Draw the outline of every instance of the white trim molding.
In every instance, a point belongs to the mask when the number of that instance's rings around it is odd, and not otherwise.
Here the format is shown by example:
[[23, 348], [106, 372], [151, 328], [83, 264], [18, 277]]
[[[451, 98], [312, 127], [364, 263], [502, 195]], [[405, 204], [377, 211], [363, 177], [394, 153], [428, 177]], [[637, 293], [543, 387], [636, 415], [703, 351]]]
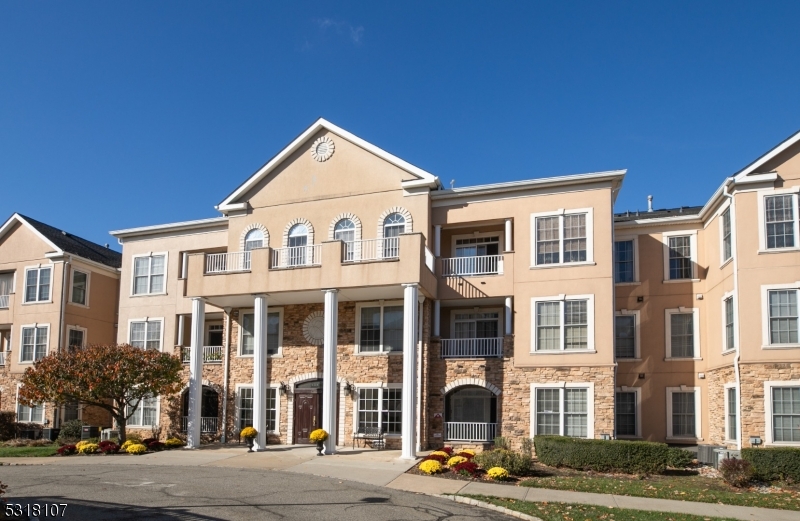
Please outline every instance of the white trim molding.
[[[531, 298], [531, 346], [530, 353], [540, 355], [564, 354], [577, 353], [592, 353], [596, 352], [594, 331], [595, 327], [594, 294], [576, 295], [568, 295], [562, 294], [553, 296], [536, 296]], [[564, 305], [566, 301], [587, 301], [587, 349], [565, 349], [565, 342], [566, 338], [565, 334]], [[559, 338], [560, 342], [559, 349], [549, 350], [539, 349], [538, 342], [537, 328], [539, 324], [537, 318], [537, 304], [545, 302], [561, 302], [560, 309], [559, 323], [560, 329]]]
[[329, 229], [328, 240], [331, 241], [335, 240], [334, 233], [335, 235], [335, 227], [338, 222], [345, 219], [351, 220], [355, 224], [354, 236], [354, 240], [358, 241], [362, 239], [362, 224], [360, 218], [353, 213], [345, 212], [338, 215], [330, 222]]
[[[36, 357], [36, 350], [37, 330], [41, 328], [47, 329], [44, 356], [48, 355], [50, 351], [51, 335], [51, 328], [49, 323], [33, 323], [31, 324], [24, 324], [19, 327], [19, 349], [18, 362], [20, 365], [25, 364], [25, 365], [32, 364], [38, 360]], [[32, 360], [26, 361], [22, 359], [23, 353], [24, 329], [34, 329], [34, 340], [32, 356]]]
[[565, 425], [564, 418], [564, 389], [587, 389], [587, 434], [586, 439], [592, 439], [595, 437], [594, 426], [594, 408], [595, 404], [594, 395], [594, 382], [554, 382], [552, 383], [530, 383], [530, 437], [532, 438], [537, 435], [537, 423], [536, 419], [537, 413], [537, 408], [536, 391], [542, 389], [560, 389], [560, 403], [559, 407], [560, 423], [560, 435], [564, 435], [564, 429]]
[[[42, 263], [34, 265], [30, 265], [23, 268], [22, 289], [21, 305], [26, 305], [47, 304], [53, 302], [53, 296], [55, 272], [55, 265], [52, 263]], [[32, 270], [37, 270], [36, 294], [36, 300], [27, 301], [27, 273]], [[40, 300], [39, 295], [41, 272], [42, 269], [50, 269], [50, 275], [48, 291], [48, 295], [46, 300]]]
[[[615, 426], [614, 430], [615, 438], [622, 439], [642, 439], [642, 429], [641, 425], [642, 415], [642, 410], [641, 387], [632, 387], [622, 386], [615, 389]], [[616, 414], [618, 410], [618, 406], [616, 400], [616, 393], [635, 393], [635, 435], [619, 435], [617, 429]]]
[[[694, 443], [703, 440], [702, 435], [702, 391], [700, 387], [694, 387], [682, 385], [679, 387], [667, 387], [666, 390], [667, 429], [666, 436], [667, 441]], [[687, 393], [692, 391], [694, 394], [695, 410], [694, 414], [695, 418], [695, 437], [672, 436], [673, 424], [672, 393]]]
[[[735, 292], [733, 291], [729, 291], [724, 294], [721, 299], [721, 315], [722, 348], [721, 352], [724, 354], [734, 352], [739, 344], [739, 330], [737, 322], [738, 314], [738, 305]], [[731, 299], [733, 310], [733, 346], [730, 348], [727, 347], [726, 314], [726, 300]]]
[[475, 378], [462, 378], [451, 382], [441, 389], [441, 394], [443, 396], [458, 388], [468, 386], [481, 387], [490, 391], [497, 396], [501, 395], [502, 391], [500, 388], [481, 379]]
[[67, 325], [66, 330], [65, 347], [70, 348], [69, 341], [69, 332], [73, 330], [77, 331], [81, 331], [83, 334], [83, 339], [82, 344], [79, 348], [85, 348], [88, 344], [87, 340], [88, 338], [88, 329], [84, 327], [77, 325]]
[[[800, 205], [798, 200], [800, 199], [800, 185], [788, 188], [780, 188], [757, 190], [758, 221], [759, 253], [768, 253], [772, 254], [776, 253], [800, 251], [800, 209]], [[767, 248], [767, 240], [765, 210], [765, 198], [772, 196], [784, 196], [791, 194], [792, 198], [794, 246], [781, 248]]]
[[[530, 269], [589, 265], [594, 264], [593, 247], [593, 208], [587, 208], [563, 209], [554, 210], [554, 211], [534, 213], [530, 214], [531, 251], [530, 264]], [[586, 214], [585, 227], [586, 239], [586, 259], [583, 261], [569, 262], [564, 262], [564, 216], [579, 215]], [[551, 263], [538, 263], [537, 248], [537, 232], [536, 221], [540, 218], [547, 218], [550, 217], [559, 217], [559, 227], [558, 231], [559, 237], [559, 261]]]
[[[165, 317], [144, 317], [142, 318], [128, 318], [128, 328], [126, 338], [126, 343], [131, 345], [131, 335], [132, 331], [131, 328], [132, 323], [141, 323], [160, 322], [159, 351], [164, 352]], [[146, 349], [147, 343], [147, 325], [145, 325], [145, 332], [144, 345], [143, 349]]]
[[[71, 305], [87, 308], [89, 308], [89, 304], [91, 281], [91, 271], [89, 270], [77, 268], [73, 267], [70, 271], [69, 291], [67, 303]], [[73, 302], [74, 278], [76, 272], [86, 275], [86, 282], [84, 303], [79, 303]]]
[[240, 235], [240, 243], [239, 251], [245, 251], [246, 235], [251, 231], [256, 229], [261, 231], [264, 237], [263, 242], [263, 247], [268, 247], [270, 238], [268, 230], [263, 224], [257, 223], [251, 223], [245, 227], [242, 231]]
[[765, 445], [782, 446], [800, 446], [800, 442], [776, 442], [774, 439], [774, 434], [773, 430], [774, 426], [772, 415], [773, 414], [772, 401], [772, 394], [773, 388], [793, 387], [800, 387], [800, 380], [788, 380], [784, 381], [764, 381], [764, 400], [765, 422]]
[[[162, 295], [167, 295], [169, 256], [169, 251], [162, 251], [160, 252], [147, 252], [131, 256], [130, 267], [131, 274], [130, 293], [130, 297], [140, 297]], [[139, 293], [135, 293], [135, 288], [136, 270], [135, 268], [136, 258], [151, 258], [148, 268], [147, 283], [148, 287], [146, 292]], [[152, 273], [152, 258], [158, 256], [164, 256], [163, 285], [163, 289], [159, 292], [150, 292]]]
[[[698, 277], [698, 251], [697, 230], [684, 230], [680, 231], [676, 231], [662, 232], [661, 237], [663, 256], [663, 279], [665, 283], [686, 282], [699, 282]], [[692, 273], [691, 278], [670, 279], [669, 252], [669, 239], [674, 237], [690, 237], [690, 254]]]
[[314, 228], [310, 221], [304, 218], [295, 218], [288, 222], [284, 229], [282, 239], [282, 247], [287, 248], [290, 230], [296, 225], [301, 224], [305, 226], [307, 230], [307, 246], [311, 246], [315, 244], [314, 239]]
[[[696, 360], [701, 359], [700, 342], [700, 308], [691, 308], [681, 307], [679, 308], [664, 309], [665, 317], [665, 360]], [[671, 316], [677, 314], [691, 314], [693, 315], [693, 357], [676, 357], [672, 356], [671, 327]]]
[[[632, 241], [633, 245], [633, 281], [621, 282], [616, 282], [616, 258], [612, 258], [614, 272], [615, 284], [620, 286], [631, 285], [637, 285], [641, 284], [639, 265], [639, 245], [638, 234], [632, 235], [620, 235], [614, 237], [614, 248], [617, 242], [625, 242]], [[616, 255], [616, 251], [612, 251], [612, 255]]]
[[800, 280], [792, 283], [761, 285], [761, 304], [762, 318], [761, 322], [762, 334], [762, 349], [789, 349], [800, 348], [800, 343], [781, 343], [771, 344], [771, 337], [769, 299], [769, 292], [779, 290], [796, 290], [798, 302], [800, 299]]
[[[614, 337], [615, 341], [614, 352], [615, 360], [618, 362], [624, 362], [641, 361], [641, 315], [640, 310], [633, 310], [623, 309], [615, 312]], [[624, 316], [634, 316], [634, 358], [621, 358], [616, 355], [616, 317], [621, 317]]]
[[[17, 383], [16, 387], [15, 396], [15, 407], [14, 411], [15, 415], [15, 421], [20, 422], [19, 413], [19, 409], [21, 405], [30, 409], [30, 407], [24, 405], [19, 402], [19, 391], [22, 386], [22, 383]], [[21, 422], [22, 423], [32, 423], [44, 425], [44, 421], [46, 420], [46, 403], [40, 403], [42, 410], [42, 422], [37, 422], [33, 421]]]
[[[267, 430], [267, 434], [280, 435], [281, 429], [281, 414], [282, 404], [280, 388], [281, 384], [278, 382], [267, 384], [267, 389], [274, 390], [276, 397], [276, 401], [275, 430]], [[240, 393], [242, 389], [254, 389], [253, 383], [237, 383], [235, 386], [234, 403], [235, 407], [234, 418], [234, 432], [239, 432], [240, 414], [240, 402], [241, 398]]]
[[[725, 441], [728, 443], [737, 443], [737, 436], [731, 436], [730, 427], [728, 420], [730, 412], [729, 393], [730, 389], [736, 390], [738, 386], [735, 382], [732, 382], [724, 384], [723, 389], [724, 394], [723, 398], [724, 406], [724, 429]], [[737, 403], [735, 409], [737, 419], [736, 424], [738, 428], [739, 422], [739, 418], [741, 409], [740, 404]], [[738, 398], [739, 394], [734, 393]]]
[[[718, 240], [720, 259], [720, 268], [721, 268], [728, 264], [732, 260], [735, 253], [734, 249], [735, 241], [735, 226], [733, 220], [733, 214], [730, 200], [726, 200], [717, 212], [715, 216], [718, 221]], [[729, 258], [725, 258], [724, 236], [724, 221], [723, 216], [727, 213], [730, 226], [731, 242], [731, 255]]]
[[405, 224], [404, 233], [413, 233], [413, 221], [411, 213], [403, 207], [396, 206], [387, 209], [382, 213], [378, 219], [378, 223], [377, 238], [380, 239], [384, 238], [384, 221], [390, 214], [397, 213], [403, 216], [405, 220]]

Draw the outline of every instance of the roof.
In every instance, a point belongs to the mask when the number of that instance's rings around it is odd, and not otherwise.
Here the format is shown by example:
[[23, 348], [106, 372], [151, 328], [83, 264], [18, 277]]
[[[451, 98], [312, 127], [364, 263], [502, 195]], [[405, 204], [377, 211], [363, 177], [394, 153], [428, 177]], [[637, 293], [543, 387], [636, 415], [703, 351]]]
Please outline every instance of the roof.
[[81, 258], [113, 268], [121, 267], [122, 254], [107, 247], [82, 238], [21, 214], [15, 213], [0, 227], [0, 237], [10, 230], [13, 223], [18, 222], [32, 230], [59, 253], [71, 254]]
[[793, 145], [800, 141], [800, 131], [797, 131], [748, 165], [734, 175], [737, 182], [746, 176], [756, 172], [766, 163]]
[[317, 132], [324, 129], [343, 138], [368, 151], [414, 176], [414, 180], [404, 181], [404, 186], [419, 186], [420, 184], [436, 188], [441, 186], [438, 177], [407, 162], [389, 153], [322, 118], [320, 118], [309, 127], [252, 175], [221, 202], [216, 209], [224, 213], [229, 211], [242, 209], [238, 199], [265, 177], [288, 157], [297, 150]]
[[228, 223], [228, 217], [217, 217], [197, 220], [187, 221], [140, 227], [110, 231], [109, 234], [119, 239], [123, 239], [128, 237], [150, 235], [168, 232], [179, 232], [204, 229], [217, 227]]
[[680, 218], [695, 216], [699, 216], [704, 206], [691, 206], [668, 209], [653, 210], [652, 212], [635, 210], [637, 211], [633, 212], [628, 211], [623, 213], [614, 213], [614, 222], [643, 221], [657, 219]]

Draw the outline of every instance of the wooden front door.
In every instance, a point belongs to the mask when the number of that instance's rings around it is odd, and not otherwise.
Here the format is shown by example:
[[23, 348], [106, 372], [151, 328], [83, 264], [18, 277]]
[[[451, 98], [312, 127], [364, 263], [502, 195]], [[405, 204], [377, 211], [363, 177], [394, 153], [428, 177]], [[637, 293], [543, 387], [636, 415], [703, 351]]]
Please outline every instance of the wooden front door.
[[321, 427], [321, 394], [314, 392], [305, 393], [300, 392], [295, 394], [294, 401], [294, 436], [296, 444], [307, 444], [312, 443], [309, 439], [310, 433], [314, 430]]

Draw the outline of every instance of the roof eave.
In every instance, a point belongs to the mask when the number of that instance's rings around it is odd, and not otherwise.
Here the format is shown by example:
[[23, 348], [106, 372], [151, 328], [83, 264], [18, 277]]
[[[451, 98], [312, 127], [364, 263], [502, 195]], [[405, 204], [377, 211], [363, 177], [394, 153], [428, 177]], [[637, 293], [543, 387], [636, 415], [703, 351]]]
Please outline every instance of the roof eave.
[[541, 188], [555, 186], [564, 186], [611, 181], [615, 188], [621, 184], [627, 171], [626, 169], [612, 171], [543, 178], [472, 186], [435, 191], [431, 193], [432, 199], [447, 199], [477, 195], [481, 195], [514, 191], [535, 188]]
[[164, 224], [111, 231], [108, 233], [118, 239], [157, 234], [167, 232], [174, 232], [194, 230], [215, 227], [228, 221], [228, 218], [223, 216], [206, 219]]

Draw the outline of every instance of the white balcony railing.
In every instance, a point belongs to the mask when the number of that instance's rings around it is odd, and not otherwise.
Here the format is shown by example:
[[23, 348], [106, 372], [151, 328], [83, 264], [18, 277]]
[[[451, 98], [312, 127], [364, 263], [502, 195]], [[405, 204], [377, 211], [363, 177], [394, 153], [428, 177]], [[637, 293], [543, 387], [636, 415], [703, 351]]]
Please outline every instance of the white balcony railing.
[[206, 268], [205, 272], [208, 274], [220, 273], [243, 272], [250, 271], [251, 265], [251, 258], [250, 251], [242, 251], [240, 252], [206, 254]]
[[447, 258], [442, 258], [442, 274], [444, 277], [455, 276], [468, 276], [498, 274], [503, 274], [503, 255], [488, 255], [482, 256]]
[[495, 439], [497, 423], [463, 422], [445, 422], [445, 441], [489, 442]]
[[0, 295], [0, 309], [5, 309], [9, 308], [9, 295]]
[[399, 237], [391, 237], [380, 239], [368, 239], [356, 241], [348, 241], [343, 243], [342, 256], [342, 262], [363, 262], [381, 260], [389, 260], [399, 258]]
[[441, 339], [441, 358], [473, 358], [496, 357], [501, 357], [503, 349], [503, 337], [495, 338], [448, 339]]
[[5, 357], [6, 353], [2, 351], [0, 351], [0, 366], [5, 366]]
[[306, 246], [302, 246], [282, 248], [272, 250], [272, 268], [277, 269], [308, 266], [317, 266], [321, 264], [321, 245], [310, 245]]
[[[212, 434], [217, 432], [218, 426], [218, 417], [201, 417], [201, 433], [209, 434], [210, 433]], [[188, 426], [188, 416], [182, 416], [182, 432], [187, 432]]]
[[[223, 346], [203, 346], [203, 363], [214, 364], [221, 364], [223, 360]], [[183, 363], [190, 363], [190, 347], [184, 347], [181, 354]]]

